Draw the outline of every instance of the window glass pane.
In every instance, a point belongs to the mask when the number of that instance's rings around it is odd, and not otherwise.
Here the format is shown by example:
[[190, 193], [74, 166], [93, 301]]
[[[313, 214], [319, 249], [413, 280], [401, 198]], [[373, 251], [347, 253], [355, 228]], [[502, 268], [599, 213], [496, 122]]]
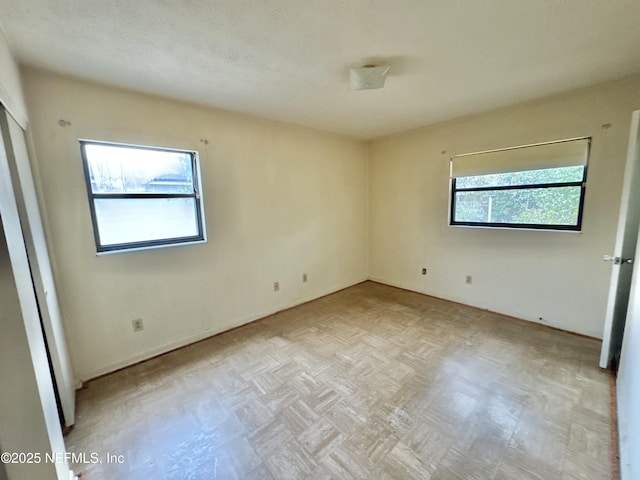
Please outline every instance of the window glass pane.
[[191, 153], [185, 152], [179, 152], [87, 143], [85, 147], [86, 157], [88, 164], [92, 193], [194, 193], [194, 185]]
[[571, 182], [579, 182], [583, 180], [584, 166], [572, 166], [565, 167], [506, 173], [463, 177], [456, 178], [456, 189], [483, 187], [506, 186], [529, 185]]
[[581, 187], [573, 186], [569, 187], [555, 187], [532, 189], [488, 191], [456, 192], [454, 222], [502, 223], [546, 225], [569, 225], [576, 226], [578, 222], [579, 205], [581, 192]]
[[95, 199], [95, 211], [101, 246], [135, 242], [154, 241], [173, 238], [186, 237], [194, 237], [198, 235], [196, 200], [192, 198], [156, 198], [152, 199]]

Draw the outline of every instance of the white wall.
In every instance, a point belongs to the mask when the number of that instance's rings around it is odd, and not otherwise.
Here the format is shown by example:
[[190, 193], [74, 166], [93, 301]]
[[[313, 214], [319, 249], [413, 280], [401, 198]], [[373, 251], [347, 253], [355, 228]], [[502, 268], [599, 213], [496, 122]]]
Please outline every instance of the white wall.
[[[362, 142], [235, 114], [88, 83], [28, 68], [23, 74], [41, 184], [42, 206], [46, 213], [57, 270], [57, 281], [75, 372], [81, 381], [367, 279], [367, 148]], [[78, 138], [193, 149], [200, 151], [205, 216], [209, 243], [96, 257]], [[143, 317], [145, 330], [134, 334], [130, 321]], [[60, 118], [72, 123], [67, 128], [57, 125]], [[280, 281], [280, 292], [273, 292], [273, 281]], [[309, 283], [302, 283], [302, 273], [308, 273]]]
[[[8, 479], [5, 466], [4, 464], [0, 463], [0, 480], [8, 480]], [[2, 452], [2, 450], [0, 450], [0, 455]]]
[[27, 114], [21, 82], [19, 68], [13, 58], [5, 36], [0, 25], [0, 99], [7, 109], [24, 129], [27, 123]]
[[[601, 338], [611, 267], [601, 257], [613, 250], [631, 112], [640, 106], [640, 77], [429, 127], [373, 141], [370, 150], [370, 278], [386, 283], [534, 321], [542, 317], [545, 324]], [[448, 226], [449, 157], [459, 154], [582, 136], [593, 136], [588, 175], [582, 233], [571, 233], [462, 228]], [[465, 275], [474, 277], [471, 285], [465, 285]], [[421, 275], [421, 267], [429, 269], [426, 276]]]

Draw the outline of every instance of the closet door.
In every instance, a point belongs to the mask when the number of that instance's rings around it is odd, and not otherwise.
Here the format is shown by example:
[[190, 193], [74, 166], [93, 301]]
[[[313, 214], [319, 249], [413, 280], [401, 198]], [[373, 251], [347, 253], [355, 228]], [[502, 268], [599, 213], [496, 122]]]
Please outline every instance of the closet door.
[[[0, 370], [0, 449], [5, 452], [29, 452], [43, 455], [53, 452], [65, 455], [65, 446], [61, 430], [49, 363], [47, 357], [44, 338], [26, 246], [9, 164], [9, 152], [13, 150], [5, 142], [9, 137], [5, 113], [0, 107]], [[7, 478], [24, 479], [71, 479], [68, 462], [64, 460], [57, 463], [8, 463], [4, 465]]]
[[15, 195], [37, 299], [60, 404], [65, 426], [72, 426], [75, 421], [75, 383], [62, 322], [52, 270], [30, 165], [25, 132], [0, 104], [0, 126], [11, 174], [11, 179]]

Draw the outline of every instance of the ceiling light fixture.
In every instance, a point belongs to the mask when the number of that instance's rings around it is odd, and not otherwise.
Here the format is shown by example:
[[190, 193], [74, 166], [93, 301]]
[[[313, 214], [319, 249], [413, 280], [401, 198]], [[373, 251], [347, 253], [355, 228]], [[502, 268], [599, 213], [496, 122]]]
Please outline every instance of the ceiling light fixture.
[[385, 82], [386, 77], [390, 69], [390, 65], [379, 66], [371, 65], [365, 65], [361, 67], [350, 68], [350, 77], [349, 86], [351, 90], [378, 89], [383, 87]]

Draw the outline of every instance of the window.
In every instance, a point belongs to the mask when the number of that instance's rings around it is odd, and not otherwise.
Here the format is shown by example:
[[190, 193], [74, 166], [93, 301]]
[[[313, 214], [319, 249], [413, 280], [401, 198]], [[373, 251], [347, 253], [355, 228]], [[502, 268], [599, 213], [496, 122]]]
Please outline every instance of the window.
[[198, 157], [196, 152], [143, 146], [137, 146], [81, 140], [80, 143], [97, 252], [102, 253], [199, 242], [205, 242], [205, 232], [200, 187]]
[[590, 138], [584, 138], [456, 156], [451, 159], [451, 182], [450, 225], [513, 228], [565, 230], [581, 231], [581, 226]]

